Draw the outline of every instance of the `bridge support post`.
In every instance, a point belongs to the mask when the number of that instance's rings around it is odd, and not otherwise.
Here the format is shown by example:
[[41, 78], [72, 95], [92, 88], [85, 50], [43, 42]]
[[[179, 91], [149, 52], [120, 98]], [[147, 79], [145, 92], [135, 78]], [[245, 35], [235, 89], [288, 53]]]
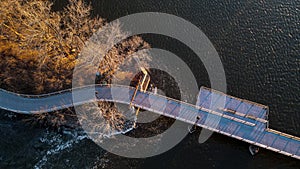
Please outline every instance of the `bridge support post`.
[[[130, 103], [130, 107], [132, 107], [132, 103], [134, 100], [138, 90], [142, 91], [140, 92], [145, 92], [147, 89], [150, 82], [150, 77], [147, 71], [144, 67], [140, 67], [143, 74], [143, 77], [140, 78], [137, 85], [133, 95]], [[139, 107], [138, 107], [135, 113], [137, 118], [138, 115], [140, 110], [140, 108]], [[136, 126], [136, 124], [134, 124], [134, 129]]]

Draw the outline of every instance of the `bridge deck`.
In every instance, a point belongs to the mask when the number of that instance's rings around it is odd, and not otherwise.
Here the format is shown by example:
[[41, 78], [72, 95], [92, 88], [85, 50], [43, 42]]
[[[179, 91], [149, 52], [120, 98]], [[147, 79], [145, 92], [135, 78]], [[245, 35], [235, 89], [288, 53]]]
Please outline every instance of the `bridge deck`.
[[[196, 125], [258, 146], [289, 156], [300, 159], [300, 138], [276, 131], [268, 128], [267, 113], [268, 111], [266, 106], [261, 105], [248, 101], [235, 98], [216, 91], [205, 88], [201, 88], [199, 98], [198, 106], [193, 105], [159, 95], [148, 92], [142, 92], [138, 91], [132, 103], [135, 106], [166, 116], [173, 118], [192, 124], [196, 122], [197, 117], [200, 117]], [[71, 90], [38, 96], [32, 96], [15, 94], [0, 89], [0, 108], [6, 109], [12, 111], [22, 113], [30, 113], [49, 112], [97, 100], [120, 102], [121, 103], [130, 104], [135, 89], [131, 87], [112, 85], [106, 86], [89, 86]], [[73, 95], [81, 96], [74, 100]]]
[[[235, 98], [206, 88], [202, 88], [199, 95], [201, 101], [196, 106], [160, 96], [154, 95], [152, 94], [138, 93], [134, 102], [136, 106], [140, 106], [145, 109], [155, 112], [159, 114], [173, 118], [192, 124], [196, 123], [197, 115], [201, 118], [197, 122], [197, 126], [199, 126], [249, 143], [267, 149], [289, 156], [300, 159], [300, 138], [270, 129], [268, 127], [267, 115], [268, 111], [268, 107], [248, 101]], [[215, 105], [223, 105], [223, 109]]]

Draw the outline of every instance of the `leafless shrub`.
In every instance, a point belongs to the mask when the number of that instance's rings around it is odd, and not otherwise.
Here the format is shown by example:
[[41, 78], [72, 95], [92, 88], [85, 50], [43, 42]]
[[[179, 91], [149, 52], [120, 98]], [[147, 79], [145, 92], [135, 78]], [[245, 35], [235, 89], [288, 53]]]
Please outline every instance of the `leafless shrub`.
[[[91, 18], [90, 14], [91, 10], [91, 6], [86, 4], [83, 0], [69, 0], [69, 3], [63, 11], [55, 12], [51, 11], [52, 2], [44, 0], [1, 0], [0, 5], [0, 86], [8, 90], [21, 93], [40, 94], [66, 89], [71, 87], [73, 69], [78, 62], [77, 57], [85, 45], [85, 43], [95, 32], [105, 24], [104, 20], [99, 17]], [[139, 37], [133, 37], [115, 45], [105, 56], [103, 61], [99, 62], [99, 70], [102, 74], [106, 74], [108, 79], [113, 75], [126, 58], [136, 51], [150, 46]], [[113, 104], [102, 102], [98, 105], [103, 108], [103, 112], [110, 112], [107, 114], [103, 114], [109, 122], [109, 126], [112, 127], [118, 122], [122, 122], [121, 113], [115, 110]], [[39, 115], [37, 117], [40, 121], [51, 118], [47, 121], [54, 121], [54, 125], [61, 125], [66, 122], [64, 117], [60, 113], [55, 113]], [[122, 36], [123, 33], [119, 27], [112, 27], [112, 31], [118, 36]], [[109, 41], [105, 43], [113, 43]]]

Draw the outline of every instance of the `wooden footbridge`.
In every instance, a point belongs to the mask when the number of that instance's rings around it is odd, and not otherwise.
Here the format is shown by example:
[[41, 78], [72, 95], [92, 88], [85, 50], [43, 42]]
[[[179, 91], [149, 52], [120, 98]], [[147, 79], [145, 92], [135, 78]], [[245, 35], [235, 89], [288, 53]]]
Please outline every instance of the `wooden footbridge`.
[[[144, 90], [146, 86], [134, 88], [129, 86], [111, 85], [97, 85], [95, 86], [88, 86], [42, 95], [25, 95], [13, 93], [0, 89], [0, 108], [15, 112], [29, 114], [34, 113], [49, 112], [74, 106], [89, 102], [98, 101], [109, 101], [123, 103], [154, 112], [161, 115], [180, 120], [184, 122], [204, 128], [239, 140], [295, 158], [300, 159], [300, 138], [268, 128], [268, 107], [248, 101], [236, 98], [208, 88], [201, 87], [198, 97], [199, 102], [195, 105], [176, 100]], [[81, 96], [75, 102], [73, 99], [73, 95]]]

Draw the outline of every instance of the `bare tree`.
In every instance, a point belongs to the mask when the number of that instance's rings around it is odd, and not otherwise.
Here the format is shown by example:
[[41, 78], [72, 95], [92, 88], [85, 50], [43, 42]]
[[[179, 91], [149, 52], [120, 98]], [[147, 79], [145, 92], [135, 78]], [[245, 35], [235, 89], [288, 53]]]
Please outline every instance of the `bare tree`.
[[[55, 12], [51, 10], [52, 3], [45, 0], [1, 0], [0, 5], [0, 86], [8, 90], [21, 93], [39, 94], [62, 90], [71, 87], [73, 69], [78, 62], [77, 57], [84, 47], [86, 41], [100, 28], [105, 24], [104, 20], [99, 17], [90, 17], [91, 6], [86, 4], [83, 0], [69, 0], [69, 4], [61, 11]], [[111, 77], [126, 58], [135, 52], [142, 49], [149, 48], [149, 45], [139, 37], [132, 37], [121, 42], [113, 47], [99, 64], [99, 72], [108, 76], [107, 78]], [[99, 105], [111, 114], [104, 114], [109, 121], [110, 126], [117, 126], [114, 121], [120, 121], [121, 114], [117, 112], [113, 105], [102, 101]], [[39, 119], [54, 118], [49, 122], [60, 123], [64, 121], [64, 117], [58, 114], [62, 112], [57, 112], [50, 115], [42, 115], [38, 116]], [[119, 36], [124, 35], [118, 26], [112, 28]]]

